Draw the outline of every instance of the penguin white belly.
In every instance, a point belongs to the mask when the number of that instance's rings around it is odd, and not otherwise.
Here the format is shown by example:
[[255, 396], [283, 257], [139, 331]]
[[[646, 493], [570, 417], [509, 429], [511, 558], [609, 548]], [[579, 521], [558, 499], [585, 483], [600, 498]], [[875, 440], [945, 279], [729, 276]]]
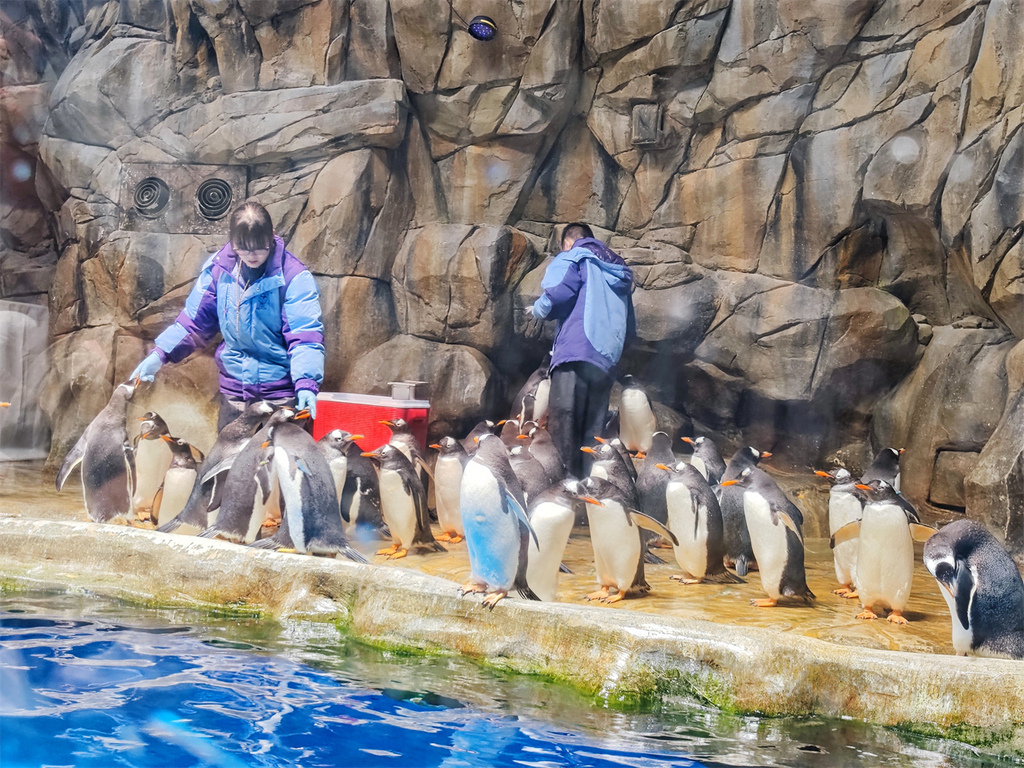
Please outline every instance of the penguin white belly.
[[342, 497], [344, 487], [347, 477], [347, 457], [341, 456], [342, 457], [332, 459], [329, 463], [331, 474], [339, 502]]
[[[862, 508], [861, 502], [853, 495], [843, 491], [837, 492], [833, 490], [830, 494], [829, 509], [829, 521], [830, 535], [834, 535], [836, 531], [845, 525], [860, 519]], [[833, 550], [835, 571], [838, 582], [843, 585], [849, 585], [853, 584], [856, 567], [859, 543], [856, 538], [838, 543]]]
[[782, 597], [780, 588], [782, 576], [788, 557], [788, 545], [785, 525], [780, 522], [776, 524], [772, 522], [769, 502], [757, 493], [745, 492], [743, 498], [744, 514], [750, 537], [751, 547], [760, 570], [760, 575], [763, 589], [771, 598], [778, 600]]
[[459, 502], [463, 470], [461, 461], [457, 457], [443, 456], [437, 460], [434, 471], [435, 477], [435, 499], [439, 525], [444, 532], [462, 535], [463, 532]]
[[[136, 486], [132, 504], [136, 509], [147, 510], [152, 508], [155, 495], [163, 483], [166, 474], [172, 462], [173, 457], [167, 443], [161, 439], [141, 439], [138, 444], [135, 454], [136, 474]], [[165, 519], [171, 519], [165, 515]]]
[[668, 515], [668, 527], [677, 537], [679, 544], [673, 547], [677, 563], [687, 577], [701, 579], [707, 574], [707, 543], [708, 535], [706, 523], [706, 514], [696, 514], [692, 496], [685, 483], [670, 482], [666, 489], [666, 495]]
[[297, 467], [293, 470], [287, 453], [282, 448], [275, 449], [273, 461], [274, 469], [270, 476], [271, 484], [271, 493], [266, 503], [262, 504], [262, 494], [258, 490], [257, 507], [263, 507], [265, 515], [271, 505], [275, 508], [279, 516], [282, 501], [290, 535], [296, 551], [302, 553], [306, 552], [306, 540], [303, 514], [304, 508], [302, 490], [303, 474]]
[[855, 583], [862, 605], [866, 608], [877, 606], [899, 611], [903, 610], [909, 598], [913, 575], [914, 547], [907, 519], [902, 509], [894, 504], [868, 504], [863, 510], [860, 528]]
[[170, 521], [183, 510], [191, 493], [196, 477], [195, 469], [175, 468], [167, 471], [164, 477], [163, 488], [159, 510], [154, 509], [153, 519], [155, 523]]
[[588, 503], [587, 511], [599, 587], [613, 586], [623, 593], [633, 585], [640, 559], [641, 545], [639, 529], [630, 523], [620, 507], [597, 507]]
[[694, 456], [690, 459], [690, 464], [703, 476], [706, 481], [709, 477], [709, 473], [704, 461], [700, 457]]
[[571, 508], [562, 504], [552, 503], [542, 503], [533, 509], [530, 516], [530, 521], [541, 545], [539, 549], [534, 539], [530, 536], [527, 572], [527, 582], [542, 601], [553, 601], [556, 596], [561, 563], [574, 521], [574, 515]]
[[406, 491], [400, 473], [390, 470], [381, 471], [379, 483], [382, 513], [391, 533], [393, 543], [407, 549], [412, 543], [415, 536], [417, 518], [414, 498]]
[[548, 412], [550, 389], [550, 378], [544, 378], [538, 385], [535, 396], [533, 419], [542, 424]]
[[485, 584], [492, 590], [507, 590], [511, 588], [518, 570], [520, 541], [518, 518], [513, 514], [504, 512], [504, 492], [498, 480], [489, 469], [475, 461], [469, 461], [464, 470], [460, 493], [460, 510], [471, 566], [471, 580]]
[[653, 436], [656, 429], [656, 420], [647, 397], [642, 391], [635, 389], [627, 389], [623, 391], [620, 406], [620, 439], [629, 451], [649, 451]]

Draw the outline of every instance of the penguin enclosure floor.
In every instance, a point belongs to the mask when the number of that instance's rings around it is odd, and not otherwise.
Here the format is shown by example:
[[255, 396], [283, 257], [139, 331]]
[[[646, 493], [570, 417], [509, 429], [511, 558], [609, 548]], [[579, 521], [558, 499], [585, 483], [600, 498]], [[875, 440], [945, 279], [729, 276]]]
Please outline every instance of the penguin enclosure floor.
[[[870, 621], [855, 618], [861, 610], [860, 602], [830, 594], [837, 586], [828, 539], [810, 538], [805, 539], [805, 565], [808, 585], [818, 598], [811, 606], [793, 598], [773, 608], [753, 608], [749, 600], [765, 597], [758, 572], [749, 572], [743, 584], [712, 584], [682, 585], [669, 577], [680, 572], [670, 548], [653, 550], [666, 563], [646, 566], [647, 579], [653, 590], [644, 597], [623, 600], [612, 606], [592, 604], [601, 609], [633, 611], [747, 627], [759, 627], [812, 637], [833, 643], [875, 649], [952, 654], [950, 615], [937, 584], [921, 563], [921, 544], [916, 545], [914, 580], [910, 600], [905, 615], [910, 625], [899, 627], [882, 619]], [[74, 473], [61, 493], [55, 493], [50, 478], [44, 475], [41, 462], [0, 463], [0, 516], [88, 522], [82, 501], [79, 475]], [[376, 539], [353, 542], [355, 547], [373, 564], [414, 570], [462, 584], [469, 578], [469, 565], [465, 542], [447, 546], [448, 552], [411, 556], [391, 561], [373, 554], [391, 543]], [[556, 602], [586, 604], [585, 596], [596, 589], [593, 555], [587, 527], [575, 527], [563, 561], [573, 574], [561, 574]]]

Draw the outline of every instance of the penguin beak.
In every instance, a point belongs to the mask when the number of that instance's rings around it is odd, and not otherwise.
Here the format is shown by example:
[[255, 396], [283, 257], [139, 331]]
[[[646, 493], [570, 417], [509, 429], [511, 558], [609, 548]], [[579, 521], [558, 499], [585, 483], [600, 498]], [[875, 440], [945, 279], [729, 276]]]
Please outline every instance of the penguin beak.
[[438, 451], [442, 450], [442, 447], [438, 444], [430, 444], [429, 446], [430, 448]]
[[772, 457], [773, 453], [765, 451], [761, 452], [760, 459], [764, 459]]
[[671, 468], [664, 464], [655, 464], [656, 468], [666, 471], [671, 471]]
[[900, 450], [899, 448], [898, 454], [901, 455], [905, 452], [906, 449], [905, 448], [901, 448]]
[[818, 476], [825, 478], [829, 478], [832, 476], [827, 472], [819, 470], [816, 470], [815, 473]]
[[393, 422], [389, 420], [381, 420], [377, 423], [390, 427], [393, 427]]
[[720, 483], [721, 487], [736, 485], [740, 482], [737, 480], [728, 480]]
[[495, 426], [503, 426], [506, 422], [508, 420], [499, 420], [501, 421], [497, 422]]
[[872, 488], [868, 485], [858, 483], [855, 487], [859, 489], [867, 491], [872, 490]]
[[516, 436], [518, 440], [523, 440], [528, 439], [529, 436], [528, 435], [521, 434]]
[[362, 452], [361, 456], [374, 459], [379, 459], [380, 455], [375, 451], [371, 452]]
[[683, 436], [681, 440], [686, 443], [691, 445], [695, 444], [693, 438]]
[[172, 438], [168, 435], [161, 435], [160, 438], [164, 441], [169, 443], [174, 442], [173, 438]]
[[588, 446], [585, 446], [580, 448], [581, 451], [590, 454], [595, 454], [596, 452], [594, 449]]
[[11, 403], [9, 402], [0, 402], [0, 407], [10, 407]]
[[642, 460], [646, 458], [646, 454], [642, 451], [638, 451], [634, 456], [635, 458], [640, 459]]
[[594, 439], [602, 445], [607, 443], [607, 441], [603, 438], [595, 435]]
[[480, 438], [481, 437], [477, 436], [473, 438], [475, 443], [479, 444], [480, 440]]
[[270, 441], [266, 441], [261, 444], [261, 449], [265, 449], [270, 445]]
[[579, 500], [592, 505], [603, 507], [603, 503], [597, 499], [592, 497], [583, 496], [579, 497]]
[[310, 412], [307, 410], [304, 410], [297, 412], [293, 418], [296, 420], [300, 420], [310, 418]]
[[[139, 417], [137, 420], [140, 422], [145, 422], [148, 420], [147, 417], [143, 416], [145, 417]], [[0, 404], [1, 405], [8, 405], [6, 404]]]

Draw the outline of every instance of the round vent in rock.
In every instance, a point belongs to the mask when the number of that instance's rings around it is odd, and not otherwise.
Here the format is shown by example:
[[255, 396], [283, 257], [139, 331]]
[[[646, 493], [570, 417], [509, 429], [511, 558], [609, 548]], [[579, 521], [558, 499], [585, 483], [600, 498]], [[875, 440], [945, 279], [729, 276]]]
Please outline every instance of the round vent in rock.
[[167, 206], [170, 196], [169, 186], [162, 179], [155, 177], [148, 177], [141, 180], [135, 187], [133, 199], [133, 203], [138, 214], [146, 218], [157, 218]]
[[229, 183], [221, 179], [214, 178], [206, 180], [199, 185], [196, 191], [196, 204], [199, 212], [205, 219], [214, 220], [222, 218], [227, 214], [232, 202], [232, 190]]

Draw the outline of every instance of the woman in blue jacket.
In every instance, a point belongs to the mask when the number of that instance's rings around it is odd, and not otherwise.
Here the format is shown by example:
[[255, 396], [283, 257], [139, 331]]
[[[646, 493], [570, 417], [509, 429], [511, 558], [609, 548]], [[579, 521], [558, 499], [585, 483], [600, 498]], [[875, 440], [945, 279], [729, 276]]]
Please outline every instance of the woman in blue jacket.
[[633, 274], [621, 257], [593, 236], [592, 230], [586, 224], [572, 223], [563, 230], [561, 251], [547, 268], [541, 284], [543, 293], [528, 310], [538, 320], [560, 320], [551, 353], [551, 385], [548, 428], [567, 468], [579, 478], [584, 468], [580, 446], [591, 444], [604, 427], [615, 368], [620, 360], [625, 343], [635, 336], [635, 319], [631, 295]]
[[151, 382], [164, 362], [181, 362], [197, 348], [204, 348], [219, 330], [223, 338], [215, 354], [219, 370], [220, 400], [218, 431], [255, 400], [267, 400], [279, 404], [295, 404], [315, 415], [315, 405], [324, 370], [324, 344], [319, 295], [314, 279], [304, 265], [284, 248], [283, 239], [274, 235], [270, 215], [259, 203], [247, 202], [233, 212], [230, 221], [230, 240], [204, 264], [197, 281], [175, 323], [157, 337], [154, 349], [131, 375]]

